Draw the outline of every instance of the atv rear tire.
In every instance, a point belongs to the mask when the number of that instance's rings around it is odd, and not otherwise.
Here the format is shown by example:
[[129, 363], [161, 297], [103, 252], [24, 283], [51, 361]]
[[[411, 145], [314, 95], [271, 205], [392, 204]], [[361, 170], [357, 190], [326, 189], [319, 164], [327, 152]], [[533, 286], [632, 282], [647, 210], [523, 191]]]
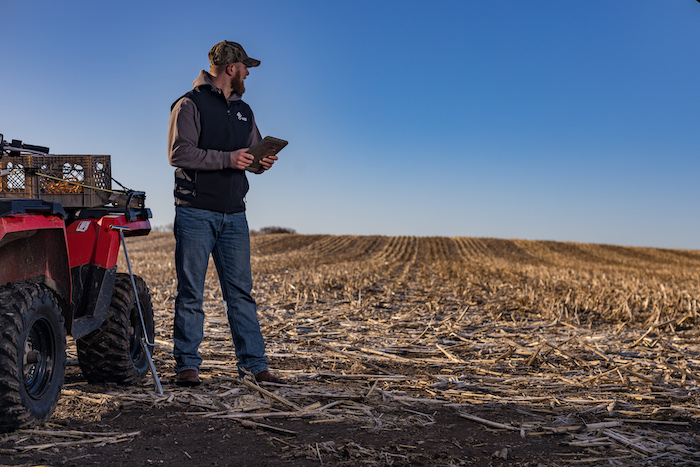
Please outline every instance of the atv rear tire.
[[[142, 347], [143, 328], [129, 274], [117, 274], [108, 316], [100, 328], [77, 340], [78, 359], [83, 374], [89, 383], [100, 383], [111, 382], [123, 385], [130, 385], [139, 382], [147, 373], [149, 369], [148, 358]], [[144, 281], [139, 276], [134, 276], [149, 343], [153, 341], [154, 331], [153, 309], [148, 289]]]
[[34, 282], [25, 281], [7, 284], [0, 288], [0, 432], [6, 432], [42, 423], [53, 413], [59, 398], [64, 378], [66, 362], [66, 334], [59, 305], [54, 293], [45, 286]]

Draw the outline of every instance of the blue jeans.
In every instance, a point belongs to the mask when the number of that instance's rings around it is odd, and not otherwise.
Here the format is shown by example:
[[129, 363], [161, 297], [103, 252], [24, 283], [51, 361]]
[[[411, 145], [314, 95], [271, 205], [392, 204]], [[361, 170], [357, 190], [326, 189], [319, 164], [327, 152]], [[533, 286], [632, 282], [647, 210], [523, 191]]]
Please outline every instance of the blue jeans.
[[198, 349], [203, 339], [204, 312], [202, 308], [205, 279], [210, 253], [213, 258], [217, 271], [238, 361], [239, 374], [243, 375], [241, 367], [255, 374], [268, 368], [264, 340], [260, 329], [255, 301], [251, 295], [252, 283], [249, 231], [245, 212], [227, 214], [195, 208], [177, 207], [174, 230], [176, 240], [175, 263], [178, 282], [174, 321], [174, 356], [176, 361], [175, 372], [187, 369], [198, 369], [202, 361]]

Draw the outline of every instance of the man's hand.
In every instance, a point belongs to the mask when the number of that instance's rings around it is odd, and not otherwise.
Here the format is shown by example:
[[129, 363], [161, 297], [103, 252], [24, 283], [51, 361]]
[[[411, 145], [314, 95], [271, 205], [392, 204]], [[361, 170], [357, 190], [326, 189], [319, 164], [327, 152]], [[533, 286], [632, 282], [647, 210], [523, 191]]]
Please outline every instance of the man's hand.
[[263, 157], [260, 161], [260, 164], [263, 168], [265, 170], [269, 170], [274, 163], [279, 158], [275, 155], [269, 155], [271, 156], [267, 156]]
[[249, 166], [254, 160], [254, 156], [248, 153], [248, 148], [242, 148], [237, 150], [230, 153], [231, 168], [233, 168], [242, 170]]

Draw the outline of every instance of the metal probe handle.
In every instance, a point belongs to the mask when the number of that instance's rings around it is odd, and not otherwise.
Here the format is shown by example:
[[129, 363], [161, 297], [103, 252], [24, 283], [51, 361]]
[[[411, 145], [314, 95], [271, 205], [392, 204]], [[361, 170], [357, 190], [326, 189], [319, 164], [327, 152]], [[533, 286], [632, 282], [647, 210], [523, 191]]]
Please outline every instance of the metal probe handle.
[[154, 378], [155, 384], [159, 394], [163, 396], [163, 390], [157, 373], [156, 368], [149, 349], [149, 346], [153, 347], [157, 344], [148, 341], [148, 333], [146, 327], [135, 281], [130, 262], [123, 232], [131, 229], [127, 226], [110, 225], [110, 229], [119, 231], [119, 233], [126, 260], [128, 270], [134, 292], [143, 332], [143, 336], [141, 340], [141, 344], [143, 349], [146, 354], [152, 374]]

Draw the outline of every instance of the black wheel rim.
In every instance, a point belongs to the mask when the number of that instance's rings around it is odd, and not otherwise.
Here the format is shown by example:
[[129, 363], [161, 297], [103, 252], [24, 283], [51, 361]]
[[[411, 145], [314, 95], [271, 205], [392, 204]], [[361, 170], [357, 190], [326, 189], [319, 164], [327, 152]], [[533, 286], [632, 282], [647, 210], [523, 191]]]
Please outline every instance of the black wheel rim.
[[133, 362], [137, 362], [142, 356], [141, 339], [143, 334], [140, 315], [138, 309], [136, 302], [134, 302], [130, 315], [130, 354]]
[[55, 339], [50, 322], [44, 318], [38, 318], [32, 324], [27, 335], [24, 345], [24, 353], [23, 364], [24, 382], [27, 393], [31, 397], [35, 399], [40, 399], [45, 393], [50, 386], [53, 377], [57, 351]]

